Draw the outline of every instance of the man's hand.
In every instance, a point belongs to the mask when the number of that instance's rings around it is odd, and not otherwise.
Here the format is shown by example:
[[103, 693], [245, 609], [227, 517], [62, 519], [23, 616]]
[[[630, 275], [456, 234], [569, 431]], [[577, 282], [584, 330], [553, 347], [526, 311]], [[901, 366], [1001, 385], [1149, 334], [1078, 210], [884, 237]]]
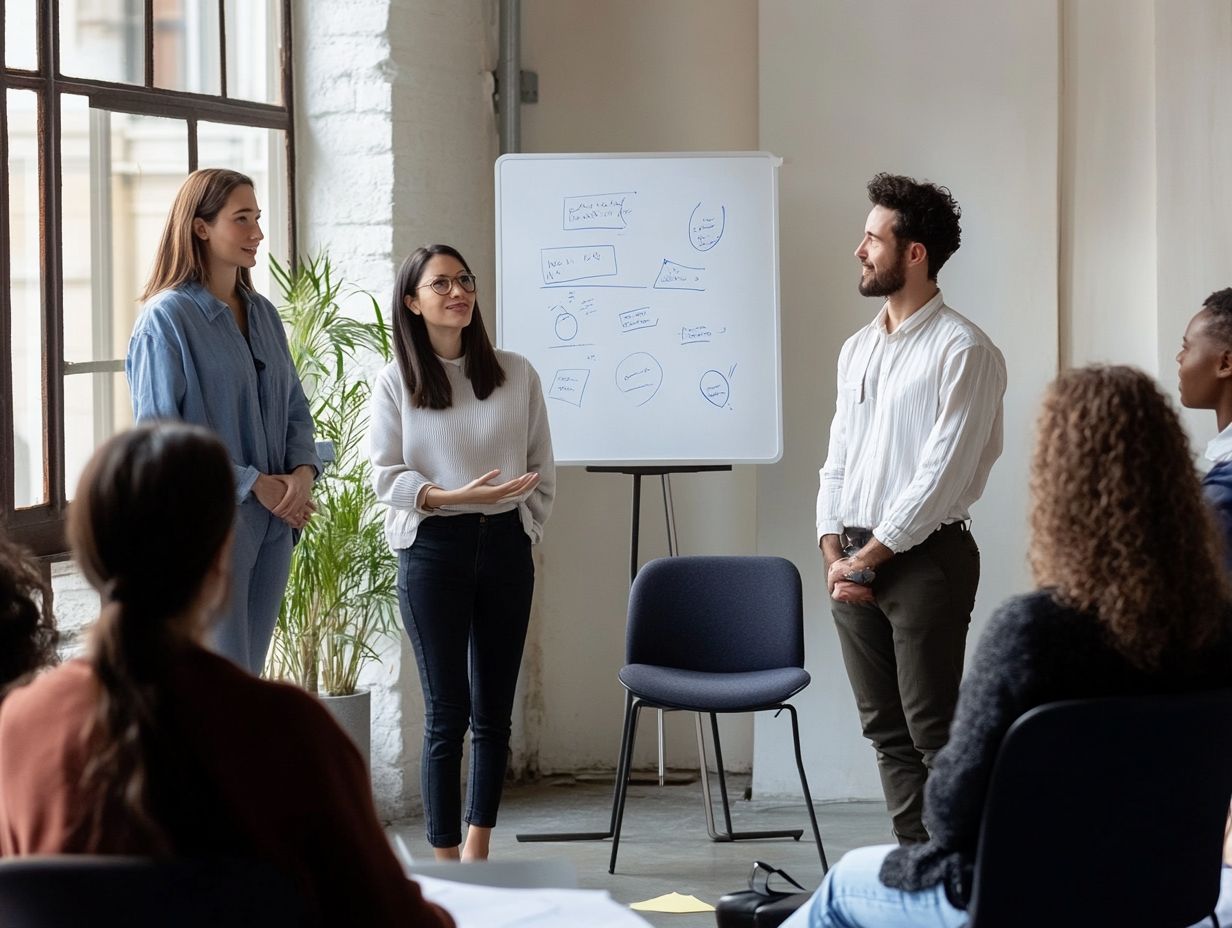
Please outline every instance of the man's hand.
[[858, 604], [876, 604], [875, 596], [870, 586], [845, 580], [840, 580], [834, 584], [831, 594], [832, 599], [836, 601]]

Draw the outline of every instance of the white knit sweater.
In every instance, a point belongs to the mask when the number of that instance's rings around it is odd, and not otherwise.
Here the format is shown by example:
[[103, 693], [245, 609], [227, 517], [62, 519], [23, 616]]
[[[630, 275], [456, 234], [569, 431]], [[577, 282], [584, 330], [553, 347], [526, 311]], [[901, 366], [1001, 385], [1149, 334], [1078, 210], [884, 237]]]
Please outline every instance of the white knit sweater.
[[[452, 389], [452, 406], [441, 410], [414, 407], [397, 362], [387, 365], [377, 376], [371, 400], [369, 443], [377, 499], [388, 507], [385, 522], [386, 539], [393, 550], [411, 547], [423, 518], [474, 512], [493, 514], [511, 509], [516, 501], [524, 528], [534, 544], [541, 540], [543, 527], [551, 511], [555, 490], [554, 462], [546, 408], [539, 377], [528, 361], [518, 353], [496, 350], [507, 380], [484, 401], [477, 399], [460, 361], [442, 360]], [[419, 507], [421, 491], [429, 485], [452, 491], [489, 471], [500, 468], [496, 482], [504, 482], [533, 471], [542, 478], [536, 488], [522, 498], [489, 505], [457, 505], [427, 511]]]

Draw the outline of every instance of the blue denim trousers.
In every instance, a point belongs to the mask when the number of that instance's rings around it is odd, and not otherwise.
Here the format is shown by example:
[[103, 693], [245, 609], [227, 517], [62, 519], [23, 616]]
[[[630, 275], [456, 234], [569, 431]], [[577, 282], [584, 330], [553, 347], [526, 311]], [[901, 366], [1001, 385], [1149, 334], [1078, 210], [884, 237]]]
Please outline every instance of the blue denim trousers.
[[468, 776], [466, 822], [483, 827], [495, 826], [507, 763], [513, 703], [530, 611], [535, 576], [529, 542], [516, 509], [493, 516], [474, 514], [429, 517], [420, 524], [412, 546], [399, 552], [398, 594], [402, 618], [416, 655], [425, 704], [425, 719], [421, 777], [428, 841], [435, 848], [457, 847], [462, 841], [460, 781], [464, 734], [471, 729], [471, 749]]
[[878, 875], [885, 856], [898, 845], [883, 845], [856, 849], [846, 854], [830, 871], [810, 900], [784, 922], [782, 928], [960, 928], [967, 923], [967, 913], [951, 906], [941, 884], [927, 890], [911, 892], [890, 888], [881, 883]]

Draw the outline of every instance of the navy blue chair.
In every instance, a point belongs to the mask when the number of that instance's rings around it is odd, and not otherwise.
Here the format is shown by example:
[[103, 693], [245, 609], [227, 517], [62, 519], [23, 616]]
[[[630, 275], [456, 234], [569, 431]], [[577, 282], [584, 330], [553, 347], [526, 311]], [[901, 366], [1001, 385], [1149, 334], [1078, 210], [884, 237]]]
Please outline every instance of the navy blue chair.
[[1212, 916], [1219, 893], [1224, 826], [1232, 793], [1232, 692], [1191, 695], [1066, 701], [1035, 707], [1013, 723], [1000, 746], [989, 786], [977, 850], [968, 928], [1065, 928], [1096, 925], [1186, 928]]
[[125, 856], [59, 855], [23, 857], [0, 860], [0, 925], [4, 928], [56, 928], [79, 925], [95, 928], [213, 928], [224, 925], [234, 928], [294, 928], [309, 924], [302, 903], [290, 880], [261, 861], [233, 859], [165, 859]]
[[627, 692], [624, 725], [617, 776], [609, 873], [614, 872], [639, 714], [642, 708], [689, 711], [710, 716], [726, 831], [715, 830], [707, 770], [702, 762], [701, 776], [711, 839], [719, 841], [789, 837], [799, 840], [803, 830], [739, 832], [733, 830], [716, 714], [786, 710], [791, 720], [796, 766], [824, 874], [828, 867], [801, 756], [797, 714], [787, 700], [808, 686], [811, 676], [805, 671], [801, 579], [794, 565], [781, 557], [668, 557], [646, 563], [638, 573], [631, 588], [626, 638], [626, 663], [618, 675]]

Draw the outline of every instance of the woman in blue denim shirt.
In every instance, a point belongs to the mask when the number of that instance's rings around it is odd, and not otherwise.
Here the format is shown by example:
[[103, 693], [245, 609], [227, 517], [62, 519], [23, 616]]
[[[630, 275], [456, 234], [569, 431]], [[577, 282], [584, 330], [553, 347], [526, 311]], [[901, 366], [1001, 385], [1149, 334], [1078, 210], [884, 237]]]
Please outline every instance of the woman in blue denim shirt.
[[214, 649], [256, 675], [263, 667], [289, 573], [293, 529], [301, 529], [312, 515], [311, 487], [322, 466], [316, 451], [310, 410], [289, 352], [283, 325], [271, 302], [254, 291], [250, 274], [263, 236], [253, 182], [245, 175], [225, 169], [204, 169], [191, 174], [177, 194], [159, 244], [150, 278], [141, 296], [144, 305], [130, 341], [126, 365], [136, 420], [177, 419], [211, 428], [227, 447], [234, 469], [238, 510], [233, 541], [230, 604], [214, 628]]

